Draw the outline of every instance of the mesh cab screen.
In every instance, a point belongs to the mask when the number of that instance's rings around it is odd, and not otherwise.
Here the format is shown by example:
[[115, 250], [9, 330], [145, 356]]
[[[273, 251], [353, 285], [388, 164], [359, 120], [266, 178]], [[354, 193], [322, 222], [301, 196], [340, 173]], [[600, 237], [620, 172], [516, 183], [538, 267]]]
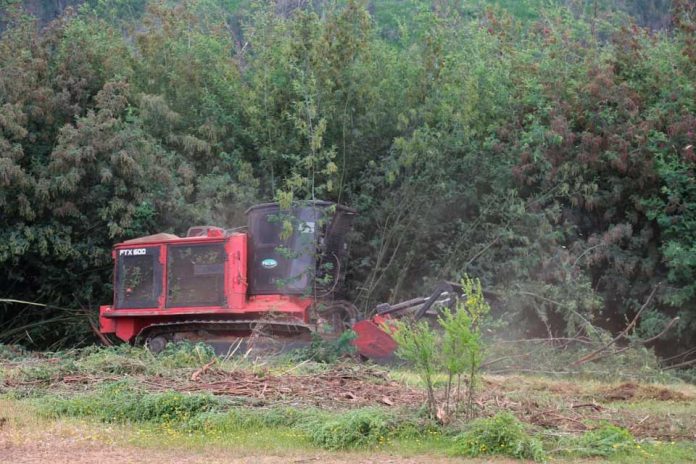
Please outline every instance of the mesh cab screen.
[[[248, 266], [249, 276], [249, 290], [251, 295], [266, 294], [302, 294], [307, 292], [314, 276], [316, 241], [315, 225], [322, 212], [311, 208], [299, 208], [289, 211], [283, 211], [276, 205], [267, 205], [253, 208], [249, 214], [249, 225], [250, 241]], [[282, 239], [283, 221], [292, 223], [292, 232], [288, 238]]]
[[123, 249], [118, 250], [116, 272], [116, 308], [124, 309], [131, 308], [148, 308], [157, 307], [161, 289], [161, 266], [159, 262], [159, 248], [145, 248]]
[[[275, 294], [298, 295], [307, 294], [314, 288], [321, 290], [324, 295], [334, 295], [345, 274], [347, 255], [346, 235], [350, 231], [352, 222], [356, 212], [350, 208], [319, 200], [296, 205], [289, 209], [282, 209], [278, 203], [270, 203], [253, 206], [247, 212], [249, 240], [249, 257], [248, 261], [249, 291], [250, 295]], [[292, 227], [288, 229], [289, 234], [281, 234], [288, 222]]]
[[194, 306], [221, 306], [224, 301], [224, 270], [225, 258], [224, 245], [220, 243], [209, 245], [173, 245], [168, 247], [167, 270], [168, 286], [166, 306], [171, 307]]

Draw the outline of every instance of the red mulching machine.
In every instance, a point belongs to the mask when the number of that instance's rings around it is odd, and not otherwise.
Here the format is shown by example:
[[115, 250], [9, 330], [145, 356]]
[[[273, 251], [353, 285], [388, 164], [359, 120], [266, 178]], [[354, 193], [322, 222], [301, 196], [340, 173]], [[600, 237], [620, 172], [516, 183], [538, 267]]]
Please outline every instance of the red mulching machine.
[[161, 351], [170, 340], [207, 341], [221, 353], [236, 343], [284, 349], [306, 345], [315, 333], [325, 338], [336, 338], [346, 329], [353, 328], [358, 336], [353, 342], [360, 354], [372, 358], [386, 358], [392, 354], [396, 346], [384, 324], [389, 318], [415, 310], [416, 319], [422, 317], [435, 305], [451, 305], [456, 293], [450, 285], [428, 298], [419, 298], [395, 305], [380, 305], [372, 319], [362, 321], [354, 304], [339, 298], [345, 274], [347, 252], [346, 235], [357, 212], [349, 208], [324, 201], [314, 201], [285, 210], [275, 203], [259, 204], [247, 210], [247, 228], [227, 230], [211, 226], [191, 227], [185, 237], [168, 234], [158, 234], [125, 241], [114, 246], [114, 303], [100, 308], [100, 332], [114, 335], [127, 342], [146, 345], [154, 352]]

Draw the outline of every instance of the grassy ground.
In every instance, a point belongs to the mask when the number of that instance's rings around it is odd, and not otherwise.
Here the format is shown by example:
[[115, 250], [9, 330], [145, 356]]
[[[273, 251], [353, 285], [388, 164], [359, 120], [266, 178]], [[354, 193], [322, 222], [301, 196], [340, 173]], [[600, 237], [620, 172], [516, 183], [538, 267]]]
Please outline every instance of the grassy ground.
[[[201, 347], [183, 346], [156, 357], [143, 350], [129, 348], [95, 349], [38, 356], [0, 348], [0, 462], [171, 462], [461, 462], [461, 456], [479, 456], [481, 462], [512, 462], [509, 456], [526, 456], [548, 461], [577, 462], [696, 462], [696, 387], [682, 382], [668, 383], [613, 382], [514, 375], [483, 375], [477, 396], [475, 413], [486, 420], [473, 422], [459, 415], [444, 425], [427, 417], [421, 406], [425, 398], [420, 380], [409, 370], [343, 362], [328, 365], [290, 359], [255, 362], [239, 358], [220, 360]], [[496, 436], [494, 446], [486, 439]], [[505, 454], [490, 454], [492, 448]], [[514, 450], [533, 450], [525, 454]]]
[[[131, 423], [108, 424], [89, 418], [68, 418], [48, 419], [25, 401], [2, 399], [0, 403], [0, 416], [6, 420], [0, 428], [0, 462], [25, 463], [43, 462], [79, 464], [83, 463], [106, 462], [253, 463], [323, 462], [328, 464], [366, 462], [399, 463], [422, 462], [447, 463], [462, 461], [444, 455], [445, 447], [435, 439], [416, 442], [396, 440], [385, 446], [363, 450], [326, 451], [317, 448], [295, 431], [282, 427], [240, 430], [233, 433], [210, 432], [206, 433], [186, 433], [158, 425]], [[471, 462], [489, 462], [489, 460], [471, 460]], [[495, 462], [510, 462], [504, 458]]]

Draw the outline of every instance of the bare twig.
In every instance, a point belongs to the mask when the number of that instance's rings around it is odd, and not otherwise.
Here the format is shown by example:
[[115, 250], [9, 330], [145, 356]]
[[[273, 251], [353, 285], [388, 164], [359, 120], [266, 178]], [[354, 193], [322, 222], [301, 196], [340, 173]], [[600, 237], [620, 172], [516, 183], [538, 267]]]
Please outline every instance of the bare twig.
[[571, 405], [571, 408], [581, 408], [588, 407], [593, 409], [598, 412], [603, 410], [604, 408], [601, 406], [595, 403], [582, 403], [584, 404]]
[[485, 246], [477, 253], [470, 259], [467, 262], [464, 266], [464, 269], [469, 268], [467, 267], [471, 264], [482, 255], [501, 238], [498, 235], [494, 240], [490, 242]]
[[590, 247], [585, 250], [578, 256], [573, 264], [573, 267], [576, 267], [580, 259], [588, 253], [593, 250], [601, 246], [604, 246], [604, 243], [600, 243], [598, 244]]
[[555, 341], [566, 342], [577, 342], [585, 344], [590, 344], [594, 343], [585, 338], [571, 337], [558, 337], [548, 338], [532, 338], [528, 339], [508, 340], [502, 340], [495, 342], [500, 344], [517, 343], [553, 342]]
[[51, 309], [57, 309], [65, 311], [75, 312], [78, 311], [74, 308], [68, 308], [47, 304], [22, 300], [13, 299], [7, 298], [0, 298], [0, 303], [13, 304], [19, 304], [31, 306], [41, 307]]

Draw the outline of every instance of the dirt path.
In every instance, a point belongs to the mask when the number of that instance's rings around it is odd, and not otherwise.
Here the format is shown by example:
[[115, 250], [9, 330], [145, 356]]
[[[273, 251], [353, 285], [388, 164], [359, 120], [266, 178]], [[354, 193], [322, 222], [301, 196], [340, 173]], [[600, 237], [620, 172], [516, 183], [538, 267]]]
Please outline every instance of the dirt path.
[[[19, 443], [8, 439], [0, 431], [0, 463], [15, 464], [93, 464], [166, 463], [189, 464], [247, 464], [289, 464], [293, 463], [350, 464], [364, 463], [377, 464], [404, 464], [427, 463], [440, 464], [461, 463], [466, 461], [429, 456], [407, 458], [380, 454], [376, 455], [332, 453], [312, 453], [292, 454], [280, 456], [268, 455], [261, 450], [257, 454], [238, 457], [234, 450], [191, 451], [187, 450], [157, 450], [132, 446], [110, 445], [89, 440], [68, 438], [46, 433], [39, 440]], [[495, 463], [518, 463], [520, 462], [496, 458]], [[492, 462], [490, 461], [470, 460], [465, 462]]]
[[154, 463], [209, 464], [226, 463], [282, 464], [291, 463], [316, 463], [339, 464], [373, 463], [377, 464], [444, 463], [455, 462], [447, 459], [430, 457], [406, 458], [380, 455], [371, 457], [350, 455], [341, 456], [322, 454], [307, 454], [299, 456], [272, 456], [264, 455], [261, 449], [258, 455], [240, 457], [236, 457], [233, 450], [225, 452], [215, 451], [211, 452], [163, 451], [130, 447], [103, 446], [97, 443], [88, 443], [57, 439], [53, 437], [48, 438], [36, 443], [19, 445], [4, 443], [0, 437], [0, 462], [5, 463], [27, 464], [42, 463], [61, 464]]

